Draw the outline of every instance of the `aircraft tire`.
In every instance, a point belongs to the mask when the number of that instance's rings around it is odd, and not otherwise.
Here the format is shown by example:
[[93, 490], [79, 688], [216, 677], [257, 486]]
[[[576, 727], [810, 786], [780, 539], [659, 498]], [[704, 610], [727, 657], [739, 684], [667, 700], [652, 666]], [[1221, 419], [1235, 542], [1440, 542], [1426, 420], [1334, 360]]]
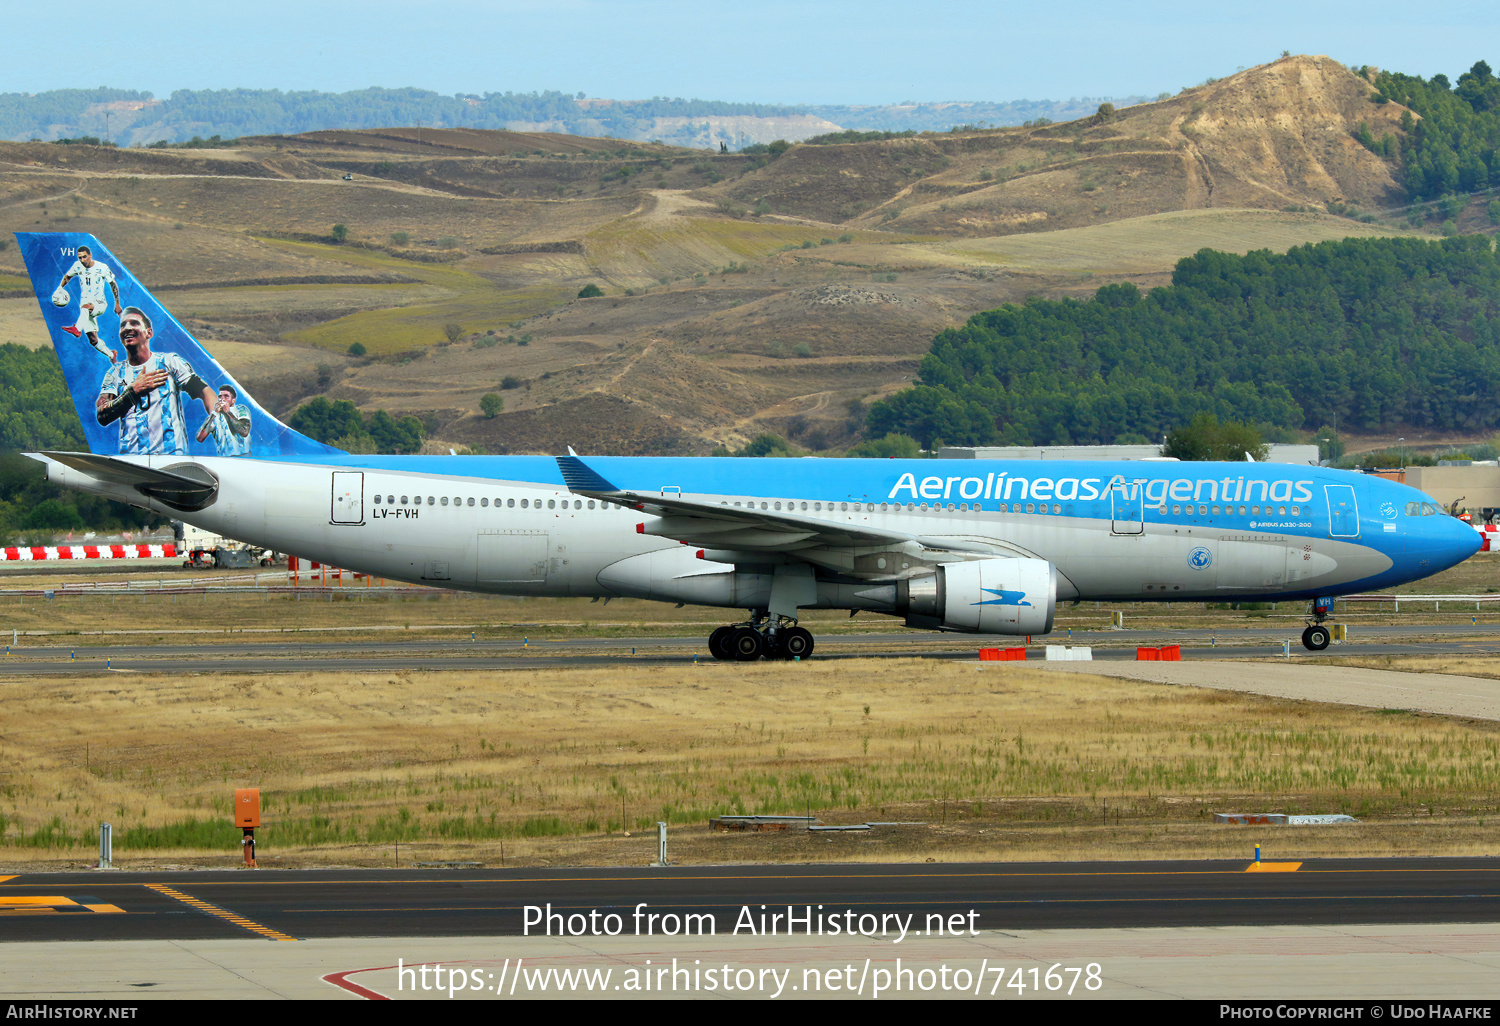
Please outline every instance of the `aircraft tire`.
[[730, 657], [737, 661], [757, 661], [764, 652], [764, 644], [761, 634], [752, 628], [746, 627], [734, 628], [727, 646], [730, 652]]
[[734, 628], [727, 625], [715, 629], [708, 638], [708, 645], [711, 655], [717, 660], [727, 660], [732, 658], [729, 644]]
[[1302, 642], [1305, 648], [1311, 651], [1321, 651], [1327, 648], [1331, 639], [1330, 631], [1322, 625], [1312, 625], [1305, 629], [1302, 636]]
[[780, 656], [789, 660], [795, 658], [805, 660], [812, 654], [815, 644], [814, 639], [810, 632], [800, 627], [793, 627], [781, 632]]

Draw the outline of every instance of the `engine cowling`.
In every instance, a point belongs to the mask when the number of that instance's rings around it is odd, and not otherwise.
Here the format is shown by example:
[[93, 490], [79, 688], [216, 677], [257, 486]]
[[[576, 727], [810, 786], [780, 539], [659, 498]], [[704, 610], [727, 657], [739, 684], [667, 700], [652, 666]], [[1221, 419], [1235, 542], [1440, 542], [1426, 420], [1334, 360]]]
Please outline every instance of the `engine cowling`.
[[1000, 635], [1042, 635], [1052, 631], [1057, 599], [1057, 572], [1049, 561], [1021, 556], [941, 564], [934, 574], [902, 582], [908, 626]]

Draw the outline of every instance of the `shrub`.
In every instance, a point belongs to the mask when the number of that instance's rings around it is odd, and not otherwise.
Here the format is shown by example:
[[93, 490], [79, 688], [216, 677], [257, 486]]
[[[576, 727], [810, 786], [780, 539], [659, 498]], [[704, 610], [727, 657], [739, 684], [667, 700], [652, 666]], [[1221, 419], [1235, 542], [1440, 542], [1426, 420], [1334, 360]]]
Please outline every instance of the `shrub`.
[[518, 378], [514, 376], [505, 376], [500, 383], [501, 390], [512, 390], [518, 388], [522, 385], [522, 381]]
[[458, 247], [458, 241], [455, 236], [440, 236], [436, 241], [437, 247], [443, 249], [452, 249]]
[[603, 290], [595, 283], [587, 283], [578, 293], [578, 298], [592, 298], [604, 296]]
[[341, 244], [346, 241], [348, 234], [348, 230], [345, 224], [339, 223], [333, 225], [331, 231], [331, 235], [335, 243]]
[[480, 401], [481, 410], [487, 418], [492, 419], [503, 411], [503, 400], [501, 396], [493, 392], [484, 394]]
[[402, 231], [397, 231], [390, 234], [390, 241], [394, 244], [403, 246], [408, 244], [410, 240], [410, 236], [408, 232]]
[[456, 342], [463, 332], [462, 326], [457, 323], [446, 323], [443, 328], [443, 332], [445, 336], [450, 343]]
[[360, 357], [366, 355], [367, 351], [366, 347], [360, 342], [356, 341], [348, 347], [348, 352], [351, 356]]

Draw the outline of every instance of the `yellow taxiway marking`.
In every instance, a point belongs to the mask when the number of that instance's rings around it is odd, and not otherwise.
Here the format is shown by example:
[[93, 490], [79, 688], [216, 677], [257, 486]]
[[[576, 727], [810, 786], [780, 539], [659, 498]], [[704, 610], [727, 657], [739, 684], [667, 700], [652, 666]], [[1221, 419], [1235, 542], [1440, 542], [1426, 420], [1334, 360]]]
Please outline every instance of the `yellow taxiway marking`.
[[252, 931], [270, 939], [280, 941], [295, 941], [295, 938], [265, 926], [253, 922], [243, 917], [162, 884], [148, 884], [144, 886], [157, 892], [185, 903], [196, 909]]
[[15, 875], [7, 875], [3, 876], [0, 876], [0, 883], [10, 880], [15, 879]]
[[124, 909], [112, 904], [82, 904], [72, 899], [62, 896], [0, 896], [0, 916], [43, 915], [58, 914], [63, 909], [109, 914], [126, 914]]
[[1253, 862], [1246, 868], [1245, 872], [1295, 872], [1299, 870], [1303, 863], [1299, 862]]

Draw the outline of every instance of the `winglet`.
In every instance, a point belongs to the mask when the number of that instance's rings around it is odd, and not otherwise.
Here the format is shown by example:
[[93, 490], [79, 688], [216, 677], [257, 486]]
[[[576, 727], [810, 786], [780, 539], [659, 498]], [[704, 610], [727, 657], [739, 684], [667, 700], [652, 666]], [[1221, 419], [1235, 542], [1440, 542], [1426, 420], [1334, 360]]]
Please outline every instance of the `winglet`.
[[569, 491], [587, 493], [615, 493], [621, 490], [590, 468], [576, 455], [556, 457], [559, 470]]

